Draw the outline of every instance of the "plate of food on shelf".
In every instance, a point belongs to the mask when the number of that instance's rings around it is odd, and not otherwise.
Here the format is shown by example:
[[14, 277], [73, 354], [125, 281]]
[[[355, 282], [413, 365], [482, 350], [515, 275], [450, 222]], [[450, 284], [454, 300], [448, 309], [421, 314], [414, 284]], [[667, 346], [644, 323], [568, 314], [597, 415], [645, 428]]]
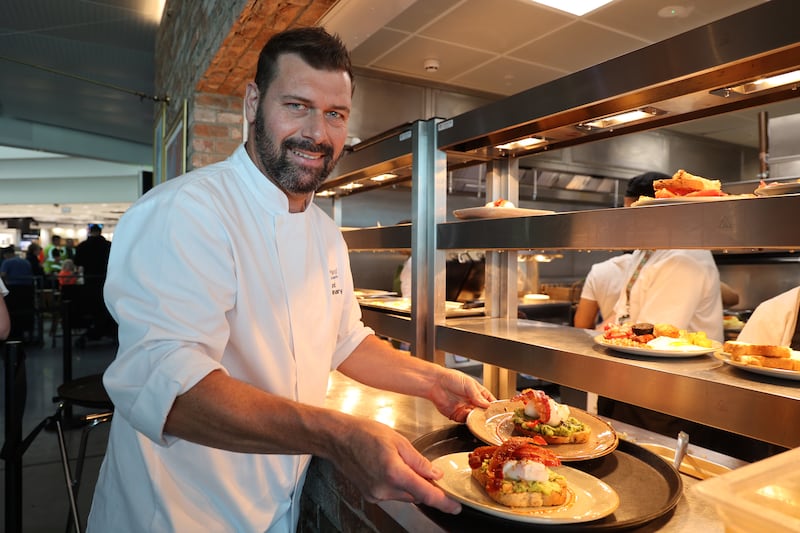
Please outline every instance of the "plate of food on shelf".
[[788, 181], [780, 181], [766, 182], [761, 180], [758, 188], [755, 189], [754, 194], [761, 197], [770, 196], [774, 196], [800, 193], [800, 178], [796, 178]]
[[494, 516], [519, 522], [554, 525], [582, 523], [601, 519], [614, 513], [620, 505], [620, 498], [616, 491], [603, 481], [587, 473], [564, 465], [551, 450], [538, 446], [529, 438], [515, 437], [500, 444], [479, 447], [470, 452], [458, 452], [444, 455], [433, 460], [433, 464], [443, 471], [443, 477], [435, 482], [444, 492], [466, 506]]
[[631, 204], [632, 207], [704, 202], [748, 198], [754, 198], [755, 194], [729, 194], [723, 191], [721, 181], [692, 174], [680, 168], [671, 178], [657, 180], [653, 181], [654, 196], [640, 196], [638, 200]]
[[595, 337], [594, 341], [598, 344], [613, 350], [629, 354], [658, 357], [690, 357], [710, 354], [718, 350], [722, 347], [721, 343], [708, 338], [704, 332], [690, 332], [666, 323], [642, 323], [632, 324], [610, 324], [606, 326], [603, 333]]
[[745, 322], [741, 320], [740, 316], [734, 315], [723, 315], [723, 327], [725, 331], [739, 332], [744, 328]]
[[453, 212], [455, 217], [463, 220], [474, 219], [511, 218], [551, 214], [555, 211], [521, 208], [516, 207], [513, 202], [501, 198], [487, 203], [484, 206], [478, 207], [458, 209]]
[[519, 436], [531, 438], [537, 444], [548, 448], [562, 461], [568, 462], [597, 458], [613, 452], [618, 446], [618, 437], [611, 425], [598, 417], [580, 409], [556, 402], [542, 390], [532, 389], [525, 389], [511, 399], [494, 401], [487, 409], [475, 409], [468, 415], [466, 424], [475, 437], [491, 445], [499, 445], [508, 440]]
[[791, 380], [800, 381], [800, 352], [793, 350], [788, 346], [756, 344], [736, 341], [726, 341], [720, 350], [714, 355], [720, 360], [729, 365], [752, 373]]

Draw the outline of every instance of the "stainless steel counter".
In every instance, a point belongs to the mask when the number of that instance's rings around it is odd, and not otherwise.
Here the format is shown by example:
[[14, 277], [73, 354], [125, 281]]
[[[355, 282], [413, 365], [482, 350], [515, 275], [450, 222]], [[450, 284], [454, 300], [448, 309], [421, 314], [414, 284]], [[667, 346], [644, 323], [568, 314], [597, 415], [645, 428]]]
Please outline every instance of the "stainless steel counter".
[[[428, 401], [402, 395], [380, 391], [364, 386], [339, 373], [333, 373], [329, 385], [326, 406], [355, 415], [380, 421], [392, 427], [412, 441], [421, 436], [453, 423], [438, 413]], [[713, 508], [696, 498], [688, 489], [699, 481], [682, 474], [684, 493], [672, 515], [653, 522], [635, 530], [641, 532], [659, 531], [668, 532], [722, 532], [724, 529]], [[469, 530], [468, 524], [459, 524], [458, 517], [453, 522], [454, 527], [442, 526], [415, 505], [401, 502], [383, 502], [378, 505], [397, 525], [408, 531], [444, 532]], [[674, 448], [675, 440], [614, 421], [610, 421], [622, 437], [637, 443], [654, 443]], [[727, 467], [734, 468], [744, 463], [691, 445], [688, 453]], [[312, 469], [312, 474], [325, 469]], [[354, 490], [350, 486], [351, 497]]]

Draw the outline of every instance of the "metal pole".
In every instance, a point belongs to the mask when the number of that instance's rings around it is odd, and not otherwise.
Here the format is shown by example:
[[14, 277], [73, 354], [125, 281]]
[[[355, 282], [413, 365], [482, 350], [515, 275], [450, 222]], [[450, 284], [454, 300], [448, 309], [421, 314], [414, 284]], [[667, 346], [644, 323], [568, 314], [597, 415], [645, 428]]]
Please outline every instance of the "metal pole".
[[5, 532], [10, 533], [20, 533], [22, 528], [22, 416], [24, 411], [26, 391], [25, 360], [25, 355], [22, 343], [18, 341], [11, 341], [4, 344], [3, 359], [5, 374], [5, 418], [6, 422], [5, 433], [4, 458], [6, 463], [5, 482]]
[[769, 178], [769, 165], [768, 161], [769, 153], [768, 117], [768, 112], [760, 112], [758, 116], [759, 136], [759, 159], [760, 171], [758, 176], [760, 180]]
[[[61, 314], [62, 326], [62, 383], [68, 383], [72, 381], [72, 357], [71, 316], [70, 312], [71, 306], [71, 301], [67, 300], [62, 302]], [[72, 420], [72, 406], [71, 402], [64, 402], [63, 413], [64, 419], [68, 421]]]

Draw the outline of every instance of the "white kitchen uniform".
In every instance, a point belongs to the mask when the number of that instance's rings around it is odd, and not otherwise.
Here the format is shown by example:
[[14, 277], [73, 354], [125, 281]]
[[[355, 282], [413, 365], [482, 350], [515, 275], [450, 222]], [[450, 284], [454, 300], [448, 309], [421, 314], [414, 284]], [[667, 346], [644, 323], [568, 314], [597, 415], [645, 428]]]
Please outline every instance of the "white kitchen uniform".
[[761, 303], [756, 308], [737, 337], [738, 341], [754, 344], [763, 344], [789, 346], [791, 345], [797, 322], [800, 305], [800, 287], [795, 287]]
[[372, 332], [364, 324], [355, 298], [346, 245], [336, 224], [313, 203], [304, 213], [288, 213], [288, 199], [253, 165], [242, 145], [228, 160], [190, 173], [153, 189], [128, 210], [115, 230], [104, 299], [119, 325], [119, 354], [105, 373], [104, 383], [115, 406], [107, 453], [102, 465], [89, 520], [89, 531], [231, 532], [294, 531], [303, 479], [310, 457], [303, 455], [261, 455], [229, 452], [194, 444], [163, 433], [165, 419], [175, 399], [217, 368], [262, 389], [289, 399], [320, 406], [324, 403], [329, 374]]
[[592, 265], [583, 285], [580, 298], [597, 302], [603, 323], [598, 326], [600, 330], [609, 317], [613, 316], [613, 309], [627, 280], [626, 273], [633, 254], [626, 253]]
[[[721, 298], [719, 273], [711, 253], [707, 250], [656, 250], [640, 270], [631, 289], [629, 303], [624, 286], [614, 308], [614, 320], [626, 314], [630, 315], [629, 322], [666, 323], [691, 331], [704, 331], [710, 339], [723, 341], [723, 311]], [[644, 250], [635, 250], [626, 270], [625, 283], [634, 275]]]
[[9, 291], [2, 280], [1, 278], [0, 280], [0, 297], [4, 297], [3, 298], [9, 294]]

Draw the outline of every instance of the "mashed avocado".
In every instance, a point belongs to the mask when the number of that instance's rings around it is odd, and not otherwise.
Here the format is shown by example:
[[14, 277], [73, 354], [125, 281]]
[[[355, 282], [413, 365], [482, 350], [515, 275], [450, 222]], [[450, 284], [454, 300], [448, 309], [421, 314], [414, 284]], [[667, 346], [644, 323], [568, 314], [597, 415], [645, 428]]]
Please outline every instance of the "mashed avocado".
[[585, 430], [585, 425], [573, 417], [569, 417], [557, 426], [551, 426], [547, 424], [537, 422], [524, 414], [524, 409], [516, 409], [513, 416], [513, 422], [522, 426], [524, 429], [538, 433], [544, 436], [568, 436], [573, 433]]
[[512, 489], [514, 493], [529, 492], [539, 492], [545, 495], [560, 491], [562, 488], [557, 479], [563, 479], [564, 477], [552, 471], [549, 471], [549, 478], [547, 482], [512, 480]]

